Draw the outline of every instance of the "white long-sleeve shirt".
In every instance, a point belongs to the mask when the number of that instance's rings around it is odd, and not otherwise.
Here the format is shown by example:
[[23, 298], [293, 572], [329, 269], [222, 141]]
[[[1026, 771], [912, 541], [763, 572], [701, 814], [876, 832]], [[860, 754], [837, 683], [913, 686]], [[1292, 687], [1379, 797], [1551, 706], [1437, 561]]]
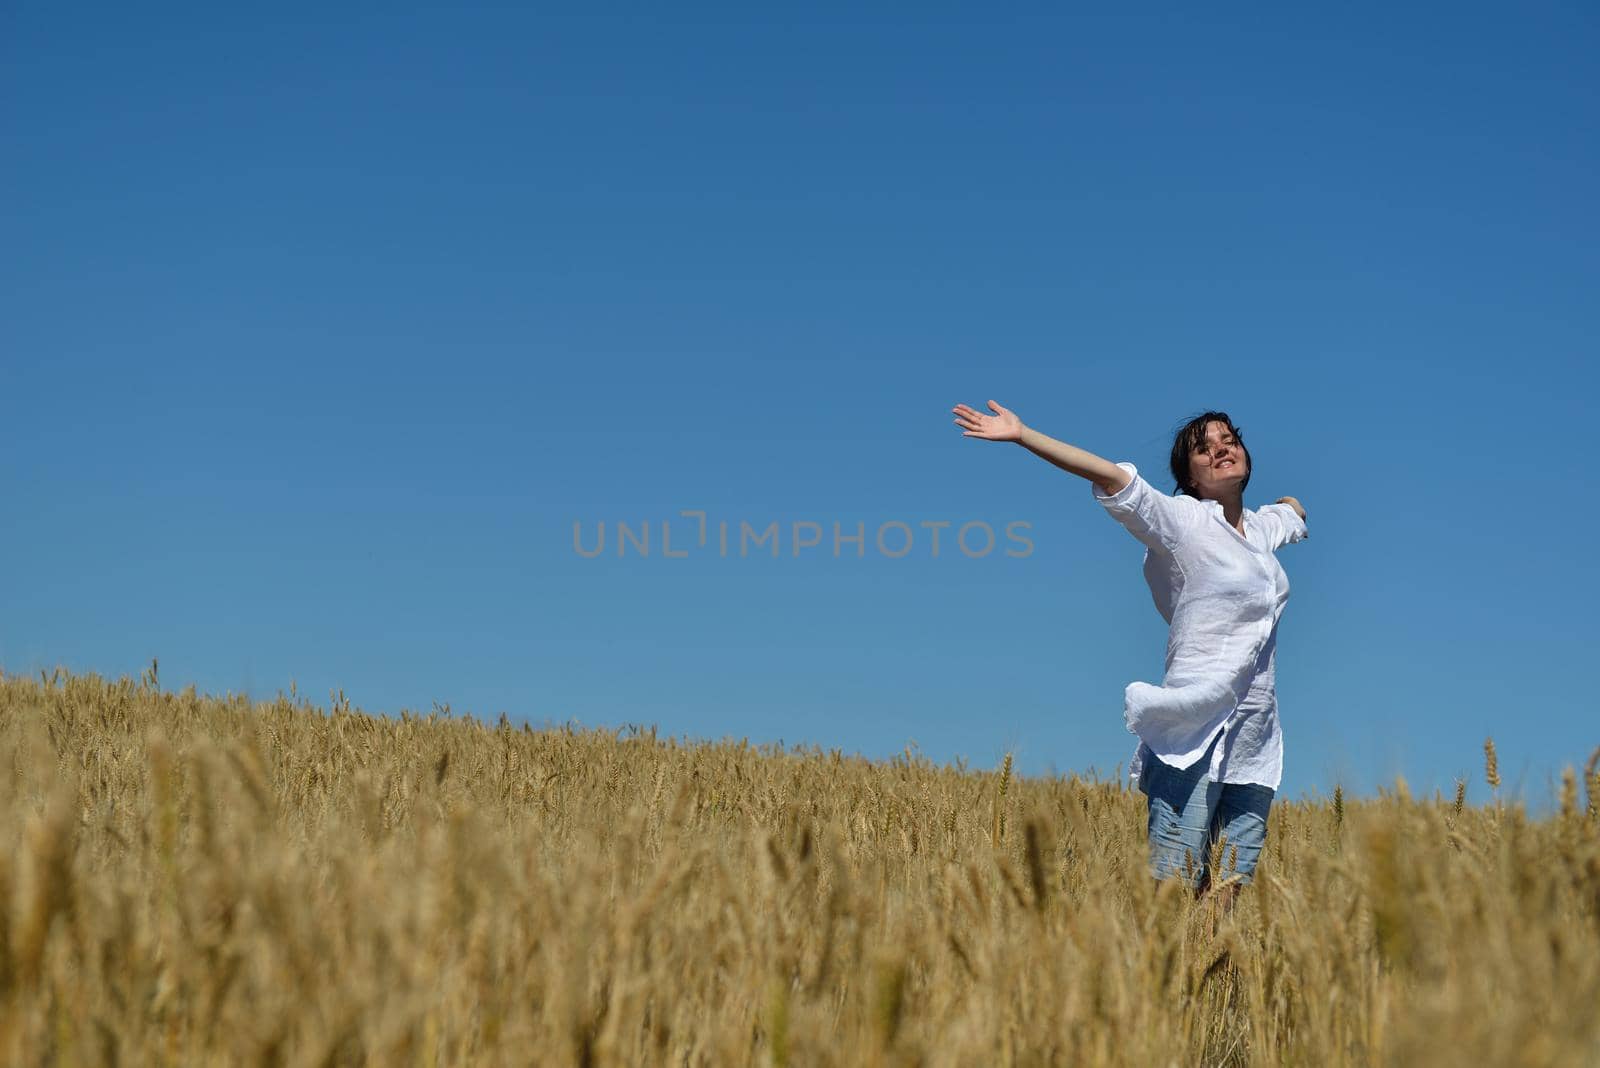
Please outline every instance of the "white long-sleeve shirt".
[[1282, 748], [1275, 689], [1275, 654], [1278, 624], [1289, 596], [1289, 580], [1274, 554], [1279, 547], [1308, 537], [1305, 523], [1289, 504], [1276, 504], [1243, 511], [1244, 536], [1228, 523], [1221, 502], [1161, 493], [1140, 476], [1132, 462], [1118, 463], [1133, 479], [1115, 495], [1106, 495], [1092, 482], [1092, 493], [1146, 548], [1143, 571], [1158, 612], [1170, 624], [1163, 683], [1158, 687], [1137, 680], [1125, 688], [1125, 719], [1129, 730], [1140, 737], [1128, 774], [1136, 784], [1147, 753], [1176, 768], [1189, 768], [1205, 754], [1220, 732], [1225, 736], [1212, 752], [1209, 774], [1214, 781], [1261, 784], [1277, 790], [1282, 778]]

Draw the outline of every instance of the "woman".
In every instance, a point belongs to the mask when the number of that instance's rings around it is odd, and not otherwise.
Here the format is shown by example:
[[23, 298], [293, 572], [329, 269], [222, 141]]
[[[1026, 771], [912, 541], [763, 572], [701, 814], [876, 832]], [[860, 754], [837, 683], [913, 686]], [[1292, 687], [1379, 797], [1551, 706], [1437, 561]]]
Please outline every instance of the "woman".
[[1281, 780], [1282, 752], [1274, 683], [1277, 627], [1288, 598], [1289, 582], [1273, 552], [1308, 536], [1304, 509], [1290, 496], [1252, 512], [1241, 501], [1252, 470], [1249, 453], [1226, 412], [1204, 412], [1177, 431], [1169, 464], [1178, 489], [1169, 497], [1145, 482], [1131, 462], [1115, 463], [1026, 427], [1015, 414], [991, 399], [992, 416], [958, 404], [953, 410], [965, 436], [1018, 443], [1058, 467], [1089, 480], [1094, 497], [1146, 547], [1144, 573], [1158, 610], [1170, 626], [1163, 685], [1132, 682], [1125, 690], [1125, 723], [1140, 738], [1129, 772], [1149, 799], [1150, 866], [1154, 877], [1183, 876], [1201, 897], [1214, 880], [1209, 865], [1211, 845], [1221, 837], [1226, 851], [1217, 881], [1232, 875], [1223, 904], [1230, 908], [1241, 886], [1250, 881], [1265, 838], [1267, 814]]

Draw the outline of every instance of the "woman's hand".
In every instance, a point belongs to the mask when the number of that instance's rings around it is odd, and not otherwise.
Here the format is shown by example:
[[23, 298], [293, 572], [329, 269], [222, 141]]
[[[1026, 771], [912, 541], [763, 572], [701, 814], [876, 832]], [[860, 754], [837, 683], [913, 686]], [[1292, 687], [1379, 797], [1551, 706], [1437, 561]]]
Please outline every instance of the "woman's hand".
[[1303, 522], [1306, 518], [1306, 512], [1297, 499], [1291, 496], [1285, 496], [1277, 499], [1276, 503], [1281, 503], [1290, 505], [1296, 512]]
[[976, 437], [991, 441], [1020, 442], [1024, 427], [1017, 415], [991, 399], [988, 404], [996, 414], [992, 415], [981, 413], [964, 404], [959, 404], [951, 410], [957, 417], [954, 422], [965, 429], [963, 436]]

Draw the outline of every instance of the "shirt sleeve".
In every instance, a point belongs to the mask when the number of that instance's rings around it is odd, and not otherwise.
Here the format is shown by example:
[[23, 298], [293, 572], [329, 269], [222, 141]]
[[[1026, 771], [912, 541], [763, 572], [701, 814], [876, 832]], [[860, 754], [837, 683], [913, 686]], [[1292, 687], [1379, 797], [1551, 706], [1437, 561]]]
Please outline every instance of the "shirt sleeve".
[[1270, 504], [1257, 509], [1257, 516], [1262, 519], [1269, 536], [1270, 550], [1275, 551], [1287, 544], [1298, 542], [1309, 536], [1306, 523], [1289, 504]]
[[1129, 462], [1117, 462], [1118, 466], [1133, 476], [1129, 483], [1115, 494], [1104, 494], [1097, 483], [1090, 483], [1093, 495], [1113, 517], [1149, 548], [1170, 553], [1183, 541], [1197, 519], [1193, 500], [1163, 494], [1140, 476], [1135, 465]]

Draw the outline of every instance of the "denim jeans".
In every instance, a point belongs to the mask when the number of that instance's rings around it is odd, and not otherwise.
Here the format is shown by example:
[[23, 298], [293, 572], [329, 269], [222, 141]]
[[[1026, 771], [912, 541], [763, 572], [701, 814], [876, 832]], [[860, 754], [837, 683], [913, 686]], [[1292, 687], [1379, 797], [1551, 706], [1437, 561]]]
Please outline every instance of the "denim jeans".
[[1211, 753], [1222, 737], [1221, 732], [1205, 755], [1189, 768], [1180, 770], [1162, 763], [1146, 746], [1139, 786], [1149, 799], [1148, 828], [1151, 873], [1157, 878], [1184, 877], [1186, 854], [1191, 860], [1189, 883], [1197, 887], [1206, 879], [1211, 845], [1220, 837], [1223, 843], [1220, 873], [1209, 873], [1212, 884], [1236, 875], [1240, 883], [1249, 883], [1266, 838], [1268, 813], [1275, 791], [1263, 785], [1214, 782], [1208, 776]]

